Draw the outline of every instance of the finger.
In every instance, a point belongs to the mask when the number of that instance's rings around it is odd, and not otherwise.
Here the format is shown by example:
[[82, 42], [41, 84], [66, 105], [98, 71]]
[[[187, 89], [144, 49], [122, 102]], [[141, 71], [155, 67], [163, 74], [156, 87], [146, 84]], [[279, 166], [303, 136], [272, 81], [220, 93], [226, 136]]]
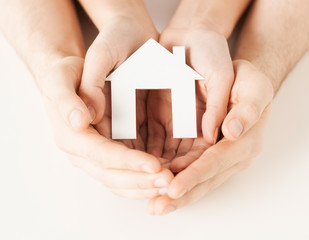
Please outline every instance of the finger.
[[151, 155], [141, 151], [129, 149], [121, 143], [109, 140], [98, 134], [93, 128], [89, 127], [87, 130], [79, 133], [71, 132], [65, 133], [66, 129], [61, 129], [61, 133], [55, 136], [57, 145], [66, 152], [98, 163], [103, 168], [124, 169], [136, 171], [141, 171], [151, 173], [159, 172], [161, 168], [159, 160], [155, 157]]
[[112, 138], [111, 127], [111, 118], [106, 116], [104, 116], [102, 120], [97, 124], [96, 123], [95, 128], [99, 133], [99, 134], [107, 138], [107, 139], [111, 139]]
[[142, 151], [146, 151], [147, 144], [148, 134], [148, 122], [145, 122], [145, 123], [141, 125], [139, 133], [143, 142], [144, 146], [144, 150]]
[[[170, 161], [171, 160], [176, 156], [177, 150], [180, 143], [181, 139], [179, 139], [173, 138], [173, 134], [172, 131], [168, 131], [166, 135], [166, 137], [164, 145], [164, 150], [163, 155], [162, 157]], [[170, 129], [172, 128], [167, 128]]]
[[124, 170], [110, 169], [104, 169], [101, 175], [101, 181], [106, 187], [115, 189], [119, 188], [120, 189], [139, 189], [160, 188], [164, 188], [167, 192], [167, 187], [174, 177], [172, 173], [167, 169], [163, 169], [159, 172], [155, 174], [151, 174], [147, 173]]
[[111, 86], [110, 82], [107, 82], [104, 87], [103, 91], [105, 98], [105, 110], [104, 115], [102, 120], [95, 125], [95, 129], [103, 136], [109, 139], [113, 138], [112, 137], [111, 126]]
[[177, 150], [177, 154], [176, 157], [178, 157], [183, 156], [189, 152], [192, 147], [193, 144], [195, 139], [191, 139], [185, 138], [187, 139], [182, 139]]
[[116, 140], [117, 142], [121, 142], [122, 143], [126, 146], [131, 149], [134, 149], [133, 141], [129, 139], [125, 139], [121, 140]]
[[267, 108], [260, 120], [255, 126], [240, 139], [234, 142], [229, 141], [225, 139], [222, 140], [215, 145], [206, 150], [200, 157], [184, 170], [177, 175], [171, 183], [169, 187], [169, 196], [175, 199], [179, 198], [189, 191], [195, 186], [209, 179], [231, 167], [238, 162], [242, 162], [246, 160], [254, 157], [262, 150], [263, 136], [263, 132], [269, 110], [269, 108]]
[[208, 33], [204, 35], [202, 34], [199, 39], [195, 38], [190, 40], [200, 47], [192, 48], [190, 55], [191, 55], [191, 65], [206, 79], [203, 81], [198, 81], [198, 86], [202, 92], [202, 96], [206, 96], [206, 111], [202, 120], [202, 127], [203, 135], [208, 144], [214, 144], [217, 140], [218, 133], [225, 116], [226, 116], [228, 103], [230, 93], [234, 80], [234, 71], [228, 45], [226, 40], [222, 35], [215, 33]]
[[186, 142], [182, 143], [182, 148], [186, 150], [187, 150], [190, 145], [192, 146], [187, 153], [183, 154], [180, 154], [180, 148], [178, 151], [176, 158], [171, 162], [170, 169], [175, 173], [177, 173], [181, 171], [187, 167], [193, 162], [198, 159], [209, 146], [202, 137], [194, 140], [193, 145], [189, 140], [185, 141], [189, 143], [186, 147], [185, 143]]
[[142, 138], [145, 144], [147, 141], [147, 136], [148, 132], [147, 127], [147, 119], [148, 121], [147, 114], [147, 100], [149, 93], [149, 91], [147, 90], [140, 90], [136, 91], [136, 108], [137, 114], [136, 118], [137, 124], [139, 128], [138, 131]]
[[[177, 199], [181, 197], [188, 192], [194, 187], [199, 184], [211, 178], [217, 174], [234, 165], [237, 161], [242, 160], [235, 157], [231, 158], [227, 153], [222, 153], [216, 147], [211, 147], [202, 154], [199, 159], [195, 161], [185, 169], [179, 173], [170, 185], [168, 194], [172, 198]], [[229, 147], [229, 142], [225, 141], [217, 143], [216, 146], [226, 149], [227, 152]], [[233, 156], [238, 156], [239, 151]], [[234, 147], [234, 153], [235, 151], [235, 145]]]
[[92, 118], [92, 124], [97, 124], [102, 118], [104, 114], [105, 110], [105, 98], [103, 93], [103, 89], [105, 84], [105, 79], [109, 73], [114, 67], [115, 63], [114, 61], [115, 57], [115, 54], [110, 46], [106, 44], [105, 35], [104, 33], [100, 33], [88, 50], [85, 59], [84, 69], [81, 84], [79, 90], [79, 95], [83, 100], [90, 110], [89, 112]]
[[58, 111], [60, 115], [63, 120], [71, 129], [79, 131], [87, 128], [91, 120], [87, 107], [76, 93], [76, 90], [80, 81], [83, 64], [83, 60], [78, 58], [66, 58], [57, 64], [51, 72], [46, 77], [42, 79], [40, 89], [41, 87], [42, 94], [46, 103], [50, 105]]
[[143, 151], [145, 151], [146, 136], [147, 130], [147, 122], [146, 107], [146, 103], [148, 92], [144, 90], [138, 90], [140, 91], [136, 91], [136, 111], [137, 131], [137, 135], [136, 139], [133, 139], [132, 141], [134, 148]]
[[[273, 88], [271, 83], [268, 78], [254, 68], [253, 66], [237, 60], [234, 64], [235, 66], [236, 76], [235, 89], [232, 93], [232, 99], [235, 98], [233, 101], [234, 105], [224, 121], [222, 128], [223, 133], [226, 138], [230, 140], [235, 140], [241, 136], [249, 130], [260, 118], [265, 108], [269, 105], [273, 98]], [[238, 68], [241, 63], [242, 68]]]
[[228, 102], [232, 85], [234, 80], [234, 75], [232, 65], [228, 65], [219, 72], [217, 72], [210, 76], [205, 87], [207, 92], [206, 111], [203, 116], [202, 123], [202, 127], [203, 135], [208, 144], [214, 144], [217, 142], [219, 130], [222, 123], [227, 114], [227, 110]]
[[137, 134], [137, 138], [133, 140], [132, 141], [132, 142], [134, 149], [140, 150], [141, 151], [145, 151], [145, 145], [141, 135], [139, 134]]
[[137, 200], [141, 200], [150, 199], [155, 197], [162, 194], [160, 194], [160, 189], [152, 188], [154, 189], [110, 189], [111, 192], [118, 196], [125, 198], [133, 199]]
[[214, 177], [194, 187], [191, 191], [187, 193], [182, 197], [178, 199], [173, 199], [167, 196], [168, 195], [163, 196], [159, 196], [149, 201], [148, 206], [148, 212], [152, 215], [164, 215], [183, 207], [187, 205], [197, 201], [220, 186], [225, 182], [233, 175], [245, 169], [248, 165], [247, 161], [246, 163], [239, 163], [229, 169]]
[[89, 175], [93, 178], [100, 182], [108, 188], [115, 189], [143, 189], [160, 188], [162, 193], [162, 191], [167, 192], [167, 188], [174, 176], [168, 169], [163, 169], [159, 172], [155, 174], [146, 173], [127, 170], [111, 169], [103, 169], [98, 163], [90, 161], [86, 159], [70, 155], [68, 158], [73, 165], [85, 171]]
[[157, 157], [161, 157], [163, 152], [165, 136], [165, 132], [164, 128], [161, 123], [158, 122], [153, 119], [148, 119], [148, 133], [147, 148], [147, 152], [152, 155]]

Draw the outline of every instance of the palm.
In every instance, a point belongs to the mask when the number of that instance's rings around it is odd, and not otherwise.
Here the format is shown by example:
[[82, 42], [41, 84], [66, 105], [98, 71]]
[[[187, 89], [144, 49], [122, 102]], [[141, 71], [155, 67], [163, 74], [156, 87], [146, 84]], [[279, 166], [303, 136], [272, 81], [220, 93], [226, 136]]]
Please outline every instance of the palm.
[[174, 157], [179, 143], [179, 139], [173, 139], [172, 124], [171, 93], [167, 90], [153, 90], [149, 92], [147, 104], [148, 126], [148, 134], [147, 149], [148, 153], [152, 154], [157, 157], [161, 157], [165, 159], [161, 162], [164, 165], [168, 163], [170, 159]]
[[205, 91], [203, 88], [203, 84], [200, 83], [196, 85], [196, 99], [197, 121], [197, 139], [177, 139], [173, 138], [171, 92], [168, 90], [158, 90], [150, 91], [147, 104], [148, 124], [148, 136], [147, 151], [152, 154], [158, 157], [162, 157], [161, 163], [166, 167], [170, 167], [174, 172], [178, 172], [187, 166], [192, 162], [192, 156], [186, 154], [190, 151], [194, 151], [194, 158], [198, 157], [197, 154], [201, 154], [207, 147], [203, 138], [201, 124], [202, 118], [205, 111], [205, 102], [206, 98]]

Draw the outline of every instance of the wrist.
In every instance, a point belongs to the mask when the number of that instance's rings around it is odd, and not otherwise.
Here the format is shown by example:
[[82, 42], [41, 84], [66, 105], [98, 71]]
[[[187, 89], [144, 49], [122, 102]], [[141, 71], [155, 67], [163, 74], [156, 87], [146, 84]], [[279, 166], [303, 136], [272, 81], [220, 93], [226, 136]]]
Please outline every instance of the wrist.
[[69, 52], [54, 50], [49, 50], [51, 51], [42, 52], [42, 53], [38, 52], [34, 53], [35, 57], [29, 55], [29, 58], [25, 60], [34, 78], [38, 85], [40, 85], [40, 82], [50, 70], [66, 59], [73, 57], [73, 58], [77, 58], [84, 59], [84, 52], [83, 50], [74, 52], [75, 51]]
[[168, 27], [172, 28], [193, 29], [203, 29], [213, 31], [223, 35], [226, 39], [229, 38], [238, 20], [245, 10], [249, 4], [251, 0], [219, 0], [215, 1], [209, 0], [198, 0], [194, 1], [188, 0], [183, 0], [178, 8], [175, 13]]
[[250, 63], [255, 66], [256, 69], [263, 73], [267, 77], [271, 84], [273, 88], [274, 96], [278, 91], [285, 77], [285, 75], [283, 75], [283, 71], [278, 67], [273, 66], [270, 62], [265, 61], [261, 59], [251, 59]]
[[143, 0], [128, 1], [126, 0], [107, 0], [103, 1], [95, 0], [80, 0], [80, 2], [83, 6], [83, 7], [98, 29], [101, 30], [106, 23], [118, 18], [137, 19], [143, 21], [149, 22], [150, 18], [147, 11]]
[[268, 68], [264, 61], [260, 61], [260, 59], [248, 58], [237, 58], [233, 59], [233, 62], [243, 62], [252, 66], [253, 66], [256, 71], [262, 73], [268, 81], [273, 91], [273, 98], [279, 89], [281, 84], [281, 82], [275, 77], [274, 72], [275, 71], [271, 71], [270, 72], [271, 68]]

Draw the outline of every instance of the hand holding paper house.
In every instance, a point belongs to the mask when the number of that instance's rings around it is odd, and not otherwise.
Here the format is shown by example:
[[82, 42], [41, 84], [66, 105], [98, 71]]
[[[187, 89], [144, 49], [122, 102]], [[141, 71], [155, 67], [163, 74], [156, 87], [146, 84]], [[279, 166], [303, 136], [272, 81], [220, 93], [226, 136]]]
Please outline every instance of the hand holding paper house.
[[122, 64], [105, 79], [108, 81], [112, 81], [111, 86], [112, 122], [112, 139], [136, 139], [136, 98], [135, 94], [137, 89], [171, 89], [172, 103], [173, 138], [195, 138], [197, 134], [196, 123], [195, 85], [195, 80], [202, 80], [203, 78], [185, 63], [185, 47], [173, 47], [173, 54], [166, 49], [153, 39], [150, 39], [135, 52]]

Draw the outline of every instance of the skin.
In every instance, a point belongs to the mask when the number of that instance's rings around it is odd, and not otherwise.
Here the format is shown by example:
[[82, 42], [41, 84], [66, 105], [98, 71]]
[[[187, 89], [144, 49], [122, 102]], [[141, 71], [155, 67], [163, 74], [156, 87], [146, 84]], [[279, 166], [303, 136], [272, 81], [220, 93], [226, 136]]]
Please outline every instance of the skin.
[[[273, 94], [278, 88], [284, 77], [308, 48], [308, 24], [305, 20], [309, 9], [305, 0], [293, 0], [282, 2], [256, 1], [251, 9], [238, 41], [234, 59], [246, 59], [234, 61], [235, 82], [230, 100], [229, 112], [223, 123], [222, 127], [225, 138], [206, 150], [196, 155], [192, 144], [183, 144], [186, 148], [187, 166], [179, 165], [181, 161], [176, 157], [171, 163], [171, 168], [186, 168], [174, 177], [170, 170], [162, 168], [163, 162], [157, 157], [139, 150], [145, 148], [145, 133], [139, 132], [140, 136], [136, 141], [118, 142], [110, 140], [110, 124], [108, 104], [109, 95], [108, 88], [103, 95], [104, 79], [107, 74], [151, 36], [160, 40], [142, 3], [130, 1], [81, 1], [101, 32], [87, 53], [85, 62], [84, 48], [79, 27], [71, 1], [57, 0], [53, 1], [37, 0], [25, 1], [17, 0], [0, 0], [1, 5], [0, 16], [0, 28], [26, 63], [33, 74], [40, 89], [54, 128], [56, 144], [68, 154], [73, 164], [79, 167], [101, 182], [116, 194], [131, 198], [151, 198], [148, 209], [151, 214], [164, 214], [198, 200], [208, 192], [217, 187], [235, 173], [247, 167], [250, 161], [261, 150], [263, 131]], [[228, 124], [235, 118], [240, 121], [243, 129], [239, 137], [234, 137]], [[141, 112], [139, 127], [145, 122], [145, 96], [141, 95], [139, 100]], [[129, 38], [125, 45], [119, 45], [116, 40], [122, 37]], [[247, 109], [252, 110], [253, 118], [246, 118]], [[118, 25], [130, 27], [132, 31], [127, 32]], [[111, 52], [108, 46], [113, 46], [117, 51]], [[293, 55], [284, 50], [292, 48]], [[265, 90], [263, 97], [257, 89]], [[201, 104], [203, 111], [207, 105]], [[160, 197], [164, 192], [169, 194]], [[217, 18], [213, 22], [221, 22]], [[224, 29], [221, 34], [225, 35]], [[93, 123], [95, 127], [88, 124]]]
[[[146, 41], [150, 38], [158, 39], [158, 34], [150, 18], [142, 1], [135, 1], [131, 3], [127, 1], [81, 1], [88, 14], [92, 17], [98, 29], [102, 29], [93, 43], [87, 51], [82, 79], [79, 89], [79, 94], [87, 106], [92, 117], [91, 123], [95, 126], [100, 133], [108, 138], [112, 138], [110, 130], [111, 124], [110, 93], [110, 84], [105, 89], [105, 79], [112, 70], [116, 68], [123, 62]], [[133, 140], [121, 141], [129, 147], [145, 151], [145, 142], [147, 134], [146, 115], [146, 104], [147, 92], [138, 91], [137, 96], [137, 126], [140, 131], [137, 132], [137, 139]], [[102, 12], [107, 14], [106, 16]]]
[[[178, 173], [169, 186], [168, 195], [160, 197], [156, 197], [149, 201], [148, 208], [148, 212], [153, 215], [163, 215], [180, 208], [188, 204], [198, 200], [211, 191], [215, 189], [226, 181], [233, 175], [247, 168], [250, 164], [252, 160], [262, 149], [263, 137], [264, 130], [270, 108], [269, 104], [256, 124], [245, 134], [240, 138], [234, 141], [231, 141], [224, 137], [217, 144], [213, 145], [196, 157], [192, 154], [185, 158], [187, 162], [183, 162], [184, 157], [177, 157], [172, 162], [173, 168], [183, 168], [186, 163], [185, 169]], [[236, 78], [233, 86], [229, 104], [232, 112], [240, 103], [244, 108], [250, 92], [251, 92], [259, 97], [253, 99], [259, 102], [264, 102], [266, 96], [271, 102], [272, 96], [272, 86], [268, 78], [254, 67], [251, 63], [243, 60], [238, 60], [233, 62]], [[259, 95], [258, 93], [260, 89], [264, 89], [267, 93]]]
[[[148, 100], [148, 144], [147, 148], [148, 152], [156, 156], [162, 156], [165, 160], [166, 166], [173, 158], [185, 155], [197, 158], [205, 150], [216, 142], [220, 133], [220, 127], [227, 113], [227, 109], [228, 101], [232, 85], [234, 81], [234, 72], [228, 46], [227, 41], [238, 20], [250, 2], [249, 0], [233, 1], [222, 0], [218, 1], [207, 0], [199, 1], [183, 0], [166, 28], [162, 33], [160, 37], [160, 43], [171, 51], [173, 46], [186, 46], [187, 56], [186, 62], [204, 77], [205, 81], [197, 81], [196, 98], [197, 108], [198, 138], [194, 139], [174, 139], [172, 131], [171, 100], [171, 96], [169, 91], [151, 91]], [[171, 165], [171, 170], [175, 172], [181, 171], [184, 168]], [[182, 157], [183, 166], [187, 165], [187, 157]], [[162, 107], [158, 108], [156, 103], [159, 103]]]
[[[116, 68], [123, 62], [146, 41], [150, 38], [158, 40], [159, 35], [152, 22], [149, 16], [143, 1], [131, 1], [80, 1], [100, 31], [98, 36], [88, 50], [85, 59], [84, 69], [81, 82], [79, 89], [79, 95], [87, 106], [92, 117], [91, 122], [99, 133], [108, 139], [111, 139], [111, 124], [110, 85], [105, 87], [105, 79], [112, 70]], [[166, 168], [161, 170], [160, 175], [154, 175], [149, 177], [145, 174], [131, 171], [125, 172], [123, 171], [119, 172], [115, 171], [108, 175], [102, 172], [98, 175], [107, 179], [110, 184], [107, 185], [113, 193], [124, 197], [135, 198], [148, 198], [154, 195], [162, 194], [167, 192], [167, 187], [173, 176], [172, 172]], [[136, 149], [142, 151], [146, 151], [147, 129], [147, 124], [146, 101], [148, 94], [147, 90], [143, 92], [137, 91], [137, 139], [117, 141], [131, 149]], [[135, 182], [136, 184], [131, 186], [127, 185], [121, 187], [111, 186], [112, 180], [123, 182]], [[142, 186], [145, 184], [150, 187], [138, 189], [138, 186]], [[87, 158], [81, 162], [87, 163]], [[95, 167], [93, 167], [93, 172], [96, 172]], [[93, 176], [96, 174], [89, 173]]]
[[[219, 132], [219, 128], [226, 114], [228, 98], [234, 78], [233, 68], [226, 40], [244, 10], [250, 1], [239, 1], [235, 2], [223, 1], [218, 3], [212, 2], [197, 1], [193, 4], [183, 1], [169, 25], [160, 37], [160, 43], [170, 50], [173, 45], [185, 45], [190, 52], [189, 60], [196, 69], [206, 75], [212, 76], [198, 86], [198, 117], [204, 117], [198, 122], [199, 127], [203, 121], [203, 127], [198, 129], [199, 138], [194, 141], [186, 138], [180, 146], [178, 154], [182, 155], [193, 146], [189, 154], [185, 156], [197, 157], [197, 148], [200, 155], [208, 147], [216, 142]], [[92, 123], [101, 134], [110, 139], [110, 91], [103, 92], [106, 77], [110, 71], [118, 66], [135, 50], [150, 37], [159, 40], [158, 35], [153, 26], [142, 1], [133, 2], [123, 1], [80, 1], [101, 32], [88, 51], [86, 56], [84, 70], [80, 87], [79, 94], [88, 107], [89, 111], [92, 116]], [[170, 110], [170, 95], [164, 91], [153, 91], [148, 95], [137, 95], [137, 127], [138, 131], [136, 140], [121, 141], [129, 147], [144, 150], [160, 159], [162, 167], [169, 167], [169, 161], [175, 157], [176, 151], [182, 140], [173, 139]], [[208, 9], [204, 14], [199, 17], [200, 22], [195, 18], [198, 14], [195, 9]], [[182, 18], [184, 9], [188, 10], [189, 5], [192, 9], [186, 19]], [[175, 172], [181, 170], [178, 165], [173, 164], [171, 170]], [[217, 19], [218, 14], [222, 23], [217, 26], [213, 24]], [[223, 19], [230, 22], [230, 26], [226, 27], [223, 23]], [[205, 130], [209, 124], [211, 129], [211, 134]], [[183, 25], [189, 18], [192, 22], [188, 25]], [[107, 9], [108, 15], [102, 14], [103, 9]], [[236, 8], [232, 15], [230, 10], [231, 7]], [[110, 26], [115, 18], [120, 20]], [[215, 56], [208, 59], [203, 56]], [[146, 125], [146, 120], [148, 124], [148, 129], [144, 129]], [[145, 107], [147, 97], [147, 113]], [[189, 161], [182, 160], [185, 165]], [[103, 99], [108, 99], [106, 105]], [[202, 132], [204, 128], [204, 139]], [[218, 7], [223, 7], [223, 11]], [[145, 26], [140, 26], [141, 22]], [[147, 146], [145, 140], [147, 136]], [[207, 109], [205, 114], [205, 105]]]
[[[248, 167], [253, 158], [261, 151], [263, 140], [263, 134], [272, 99], [273, 93], [277, 92], [282, 82], [286, 76], [303, 55], [309, 48], [309, 23], [306, 19], [309, 12], [309, 7], [306, 0], [269, 1], [265, 0], [255, 1], [249, 12], [237, 42], [235, 54], [233, 63], [235, 71], [235, 82], [231, 92], [229, 112], [223, 123], [222, 129], [225, 137], [216, 144], [208, 149], [197, 159], [192, 158], [189, 166], [175, 177], [169, 187], [168, 195], [155, 198], [149, 201], [148, 210], [150, 214], [161, 215], [168, 213], [198, 200], [222, 184], [234, 174]], [[228, 125], [233, 119], [237, 119], [241, 122], [243, 129], [241, 136], [233, 141], [226, 141], [230, 133]], [[176, 158], [172, 164], [178, 164]]]
[[[72, 163], [100, 181], [113, 192], [119, 195], [132, 198], [150, 198], [168, 192], [166, 188], [174, 175], [169, 170], [161, 168], [159, 159], [149, 154], [129, 147], [123, 143], [114, 141], [107, 137], [109, 133], [104, 131], [104, 122], [100, 126], [101, 120], [94, 119], [98, 121], [99, 127], [94, 127], [89, 124], [93, 119], [83, 99], [78, 96], [77, 92], [83, 77], [87, 83], [87, 78], [91, 72], [89, 65], [98, 55], [91, 53], [101, 49], [101, 36], [109, 36], [118, 31], [117, 26], [121, 24], [117, 21], [126, 21], [127, 25], [132, 25], [132, 30], [137, 29], [141, 32], [141, 27], [135, 19], [131, 21], [124, 16], [116, 16], [108, 21], [108, 25], [101, 32], [86, 57], [89, 63], [84, 65], [85, 52], [80, 29], [72, 1], [57, 0], [53, 1], [37, 0], [31, 0], [26, 2], [19, 0], [13, 0], [7, 1], [1, 0], [0, 27], [2, 31], [26, 63], [33, 74], [37, 84], [40, 90], [54, 129], [55, 141], [58, 147], [67, 153]], [[132, 36], [131, 45], [126, 48], [116, 48], [120, 51], [124, 50], [125, 54], [129, 54], [139, 46], [133, 44], [136, 39]], [[115, 63], [128, 56], [122, 56]], [[149, 35], [141, 36], [147, 39]], [[143, 40], [138, 40], [141, 45]], [[104, 47], [102, 52], [104, 57]]]

